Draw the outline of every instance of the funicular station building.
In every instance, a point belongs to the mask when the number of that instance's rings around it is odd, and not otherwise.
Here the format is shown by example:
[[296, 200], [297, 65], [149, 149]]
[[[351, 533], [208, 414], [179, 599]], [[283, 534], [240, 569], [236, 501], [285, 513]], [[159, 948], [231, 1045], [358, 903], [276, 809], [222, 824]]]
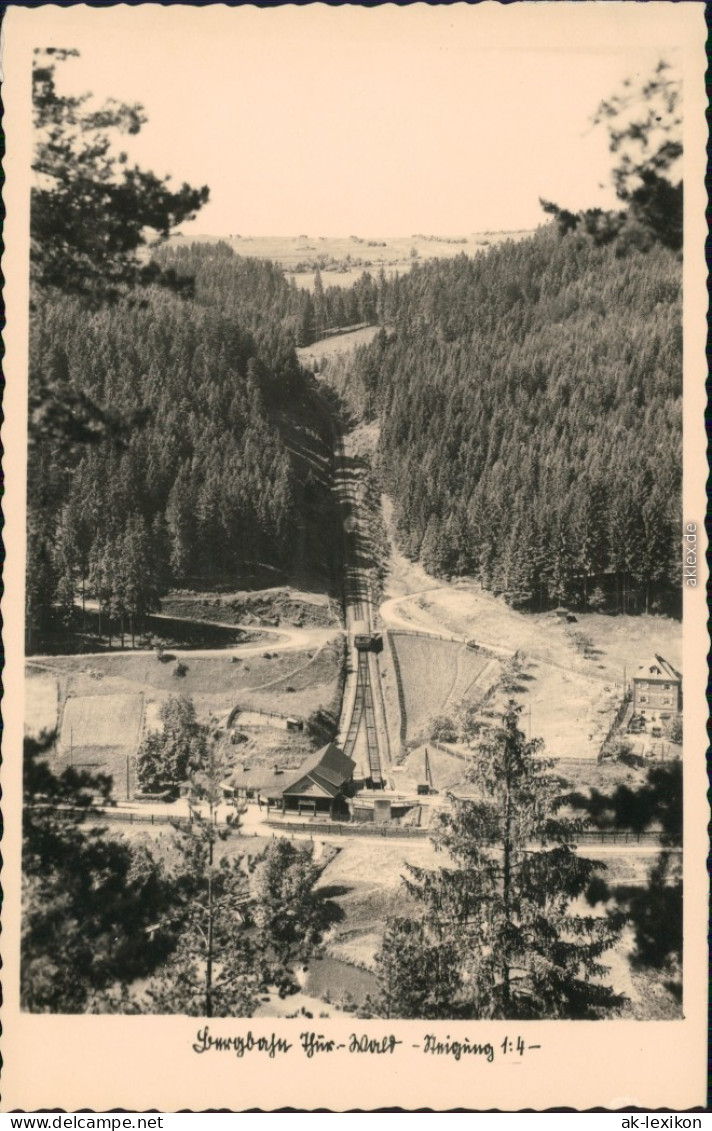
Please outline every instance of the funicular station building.
[[334, 743], [330, 743], [307, 759], [295, 774], [277, 787], [261, 791], [258, 797], [260, 804], [266, 803], [268, 810], [277, 810], [283, 813], [307, 814], [312, 816], [321, 815], [331, 818], [348, 818], [349, 812], [346, 797], [357, 764], [342, 752]]

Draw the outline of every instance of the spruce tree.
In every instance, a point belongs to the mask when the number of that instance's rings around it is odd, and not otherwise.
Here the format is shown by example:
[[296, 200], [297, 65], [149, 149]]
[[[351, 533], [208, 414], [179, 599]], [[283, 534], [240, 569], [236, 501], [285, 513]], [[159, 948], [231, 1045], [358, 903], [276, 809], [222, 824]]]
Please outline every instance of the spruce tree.
[[501, 714], [489, 719], [470, 715], [472, 729], [480, 735], [469, 774], [479, 799], [452, 801], [436, 843], [449, 854], [450, 862], [437, 870], [409, 866], [406, 887], [422, 911], [414, 922], [401, 918], [389, 922], [376, 965], [382, 998], [372, 1005], [376, 1013], [392, 1017], [527, 1019], [546, 1018], [593, 1019], [613, 1015], [625, 1000], [605, 983], [607, 968], [601, 959], [621, 935], [622, 917], [582, 915], [575, 907], [601, 863], [578, 856], [575, 844], [576, 825], [558, 817], [557, 787], [548, 761], [540, 756], [540, 740], [527, 740], [519, 727], [520, 707], [511, 699]]

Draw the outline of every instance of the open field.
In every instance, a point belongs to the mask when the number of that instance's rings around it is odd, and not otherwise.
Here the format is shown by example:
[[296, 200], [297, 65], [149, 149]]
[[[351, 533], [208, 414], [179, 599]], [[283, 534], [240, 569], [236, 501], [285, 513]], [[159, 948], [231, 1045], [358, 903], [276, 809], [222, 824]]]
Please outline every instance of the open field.
[[[623, 694], [624, 685], [647, 657], [658, 652], [679, 668], [681, 649], [681, 625], [665, 617], [612, 617], [595, 614], [580, 614], [573, 630], [553, 614], [522, 614], [510, 609], [502, 602], [471, 585], [445, 586], [406, 602], [405, 609], [412, 616], [414, 627], [421, 623], [443, 630], [466, 635], [484, 644], [523, 652], [523, 678], [517, 696], [524, 709], [523, 717], [533, 736], [542, 736], [551, 756], [595, 758]], [[573, 631], [585, 633], [593, 642], [591, 658], [583, 657], [573, 638]]]
[[476, 682], [489, 663], [489, 658], [468, 649], [464, 645], [448, 641], [393, 632], [389, 639], [400, 669], [404, 694], [405, 720], [405, 739], [409, 741], [419, 737], [428, 738], [430, 727], [434, 717], [455, 707], [468, 695], [474, 695]]
[[[656, 652], [661, 654], [679, 669], [681, 661], [681, 622], [662, 616], [612, 616], [601, 614], [577, 614], [576, 625], [568, 625], [553, 613], [521, 613], [508, 607], [504, 601], [482, 590], [476, 583], [463, 580], [447, 584], [431, 578], [432, 588], [407, 602], [406, 607], [414, 628], [422, 626], [431, 630], [467, 635], [483, 645], [518, 650], [535, 661], [576, 673], [602, 684], [622, 686], [624, 676], [629, 681], [639, 665]], [[586, 659], [572, 638], [576, 632], [589, 636], [592, 642], [591, 657]]]
[[60, 736], [60, 745], [65, 751], [71, 743], [75, 749], [91, 746], [96, 747], [117, 746], [134, 747], [138, 740], [142, 722], [143, 702], [141, 694], [125, 695], [104, 694], [91, 696], [72, 696], [65, 701]]
[[37, 738], [44, 732], [50, 733], [56, 729], [58, 721], [59, 691], [56, 675], [28, 666], [25, 683], [25, 732], [27, 736]]
[[[53, 721], [50, 690], [55, 686], [61, 721], [60, 738], [52, 757], [57, 770], [72, 762], [113, 775], [120, 798], [125, 795], [126, 758], [132, 759], [145, 731], [160, 728], [160, 708], [169, 695], [186, 695], [194, 700], [199, 720], [208, 724], [224, 720], [236, 706], [248, 706], [306, 717], [318, 709], [338, 716], [342, 640], [338, 637], [318, 651], [250, 656], [246, 661], [232, 662], [232, 657], [189, 657], [183, 678], [174, 676], [175, 663], [162, 663], [152, 654], [53, 657], [43, 660], [43, 674], [28, 681], [28, 697], [37, 684], [37, 700], [28, 699], [28, 718], [36, 732], [43, 718]], [[226, 767], [248, 757], [256, 766], [286, 759], [287, 765], [299, 765], [311, 748], [306, 734], [290, 734], [272, 727], [245, 727], [249, 742], [238, 747], [224, 740]]]
[[268, 259], [281, 265], [289, 279], [294, 278], [298, 286], [313, 289], [315, 268], [320, 267], [324, 285], [351, 286], [367, 270], [374, 274], [382, 268], [388, 273], [408, 271], [413, 263], [438, 258], [448, 258], [461, 254], [472, 255], [491, 246], [509, 239], [518, 240], [530, 235], [531, 231], [457, 233], [451, 237], [437, 236], [425, 233], [394, 237], [378, 237], [353, 235], [340, 237], [303, 234], [296, 236], [243, 236], [236, 234], [220, 237], [204, 235], [174, 236], [174, 242], [214, 243], [220, 241], [229, 244], [237, 255]]
[[[48, 657], [43, 660], [44, 670], [59, 680], [61, 697], [144, 693], [158, 697], [178, 694], [194, 697], [199, 715], [206, 717], [215, 711], [217, 703], [227, 711], [239, 703], [264, 707], [269, 701], [277, 711], [287, 695], [289, 713], [300, 712], [302, 705], [311, 710], [312, 692], [323, 687], [329, 697], [336, 689], [339, 637], [334, 642], [319, 651], [277, 653], [266, 650], [243, 660], [223, 655], [187, 657], [185, 662], [186, 674], [178, 679], [175, 674], [176, 666], [173, 662], [162, 663], [151, 653], [118, 653], [99, 656]], [[294, 686], [294, 693], [286, 692], [286, 686]]]
[[[344, 912], [344, 920], [334, 928], [326, 946], [327, 955], [344, 963], [370, 971], [382, 937], [385, 917], [407, 915], [416, 909], [400, 882], [408, 862], [428, 869], [447, 865], [447, 856], [437, 855], [429, 840], [399, 844], [395, 841], [383, 842], [355, 839], [347, 843], [322, 873], [319, 887], [328, 891]], [[626, 930], [616, 948], [603, 955], [602, 962], [610, 967], [610, 982], [630, 999], [625, 1014], [630, 1017], [648, 1017], [652, 997], [656, 1017], [673, 1017], [680, 1014], [672, 996], [655, 974], [637, 973], [631, 968], [632, 931]], [[611, 883], [642, 884], [655, 857], [649, 853], [628, 853], [625, 857], [591, 851], [586, 853], [594, 859], [599, 854], [607, 866], [606, 879]], [[306, 986], [312, 992], [322, 990], [325, 983], [332, 1001], [338, 1002], [341, 998], [334, 988], [338, 984], [331, 974], [346, 976], [340, 966], [334, 971], [324, 970], [322, 978], [317, 970]], [[354, 976], [351, 993], [356, 1000], [366, 992], [370, 992], [369, 983]], [[580, 911], [595, 915], [596, 911], [585, 906]]]
[[[430, 840], [404, 842], [356, 838], [334, 845], [315, 840], [315, 858], [328, 860], [316, 887], [323, 897], [335, 903], [343, 915], [325, 938], [325, 958], [314, 960], [299, 973], [303, 991], [280, 1001], [270, 994], [257, 1011], [258, 1016], [295, 1016], [305, 1011], [315, 1017], [328, 1016], [348, 1005], [361, 1005], [367, 994], [377, 993], [372, 964], [382, 938], [386, 917], [412, 914], [418, 909], [401, 886], [408, 862], [429, 869], [448, 865], [447, 853], [436, 854]], [[616, 947], [602, 956], [602, 963], [610, 968], [607, 980], [630, 999], [623, 1015], [632, 1019], [661, 1019], [679, 1017], [679, 1005], [665, 983], [665, 977], [652, 971], [636, 971], [632, 965], [633, 933], [628, 927]], [[585, 856], [600, 860], [606, 865], [605, 880], [611, 885], [643, 885], [656, 856], [656, 849], [617, 853], [591, 846]], [[116, 835], [132, 842], [148, 842], [170, 869], [180, 867], [182, 858], [175, 845], [176, 833], [165, 826], [137, 826], [124, 826]], [[256, 857], [270, 842], [271, 837], [234, 835], [218, 845], [220, 855]], [[594, 915], [602, 913], [581, 900], [576, 907], [577, 913]]]
[[340, 355], [349, 353], [358, 346], [369, 344], [379, 332], [380, 326], [368, 326], [327, 337], [306, 347], [297, 348], [296, 352], [302, 364], [308, 367], [314, 367], [315, 363], [320, 363]]
[[[127, 797], [134, 783], [130, 763], [138, 746], [142, 734], [144, 701], [142, 693], [116, 694], [72, 695], [63, 702], [61, 710], [62, 715], [59, 739], [49, 756], [54, 771], [61, 771], [69, 765], [95, 773], [107, 774], [114, 780], [114, 795], [122, 799]], [[127, 788], [127, 772], [130, 780]]]

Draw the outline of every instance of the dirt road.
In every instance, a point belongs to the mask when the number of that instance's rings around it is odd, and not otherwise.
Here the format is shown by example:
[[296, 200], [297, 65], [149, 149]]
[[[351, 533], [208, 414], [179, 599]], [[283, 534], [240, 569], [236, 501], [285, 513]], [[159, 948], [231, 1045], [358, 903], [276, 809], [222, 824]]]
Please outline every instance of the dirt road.
[[[266, 644], [272, 652], [297, 652], [319, 649], [343, 631], [336, 627], [275, 628], [262, 626], [256, 628], [254, 624], [228, 623], [195, 620], [191, 618], [185, 624], [203, 624], [212, 628], [223, 628], [255, 633], [268, 637], [268, 641], [261, 639], [257, 642], [229, 645], [223, 648], [207, 649], [170, 648], [170, 654], [180, 658], [204, 658], [234, 656], [242, 657], [264, 653]], [[131, 656], [156, 654], [154, 649], [123, 649], [117, 648], [91, 653], [81, 653], [88, 658], [106, 656]], [[44, 660], [57, 659], [52, 655], [33, 655], [27, 658], [31, 663], [40, 663]], [[176, 617], [153, 613], [155, 618], [177, 621]]]

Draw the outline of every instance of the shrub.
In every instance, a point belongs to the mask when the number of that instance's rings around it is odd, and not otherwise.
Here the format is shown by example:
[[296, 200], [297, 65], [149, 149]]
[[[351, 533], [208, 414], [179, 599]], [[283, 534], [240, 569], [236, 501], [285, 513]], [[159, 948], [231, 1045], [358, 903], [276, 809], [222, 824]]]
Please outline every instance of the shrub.
[[433, 719], [431, 730], [431, 741], [456, 742], [458, 737], [456, 725], [450, 717], [442, 715]]
[[591, 656], [593, 652], [593, 639], [585, 633], [579, 631], [567, 632], [567, 634], [577, 650], [587, 658]]
[[589, 596], [588, 601], [589, 607], [595, 612], [600, 612], [604, 607], [606, 603], [606, 598], [605, 594], [600, 586], [597, 586]]

